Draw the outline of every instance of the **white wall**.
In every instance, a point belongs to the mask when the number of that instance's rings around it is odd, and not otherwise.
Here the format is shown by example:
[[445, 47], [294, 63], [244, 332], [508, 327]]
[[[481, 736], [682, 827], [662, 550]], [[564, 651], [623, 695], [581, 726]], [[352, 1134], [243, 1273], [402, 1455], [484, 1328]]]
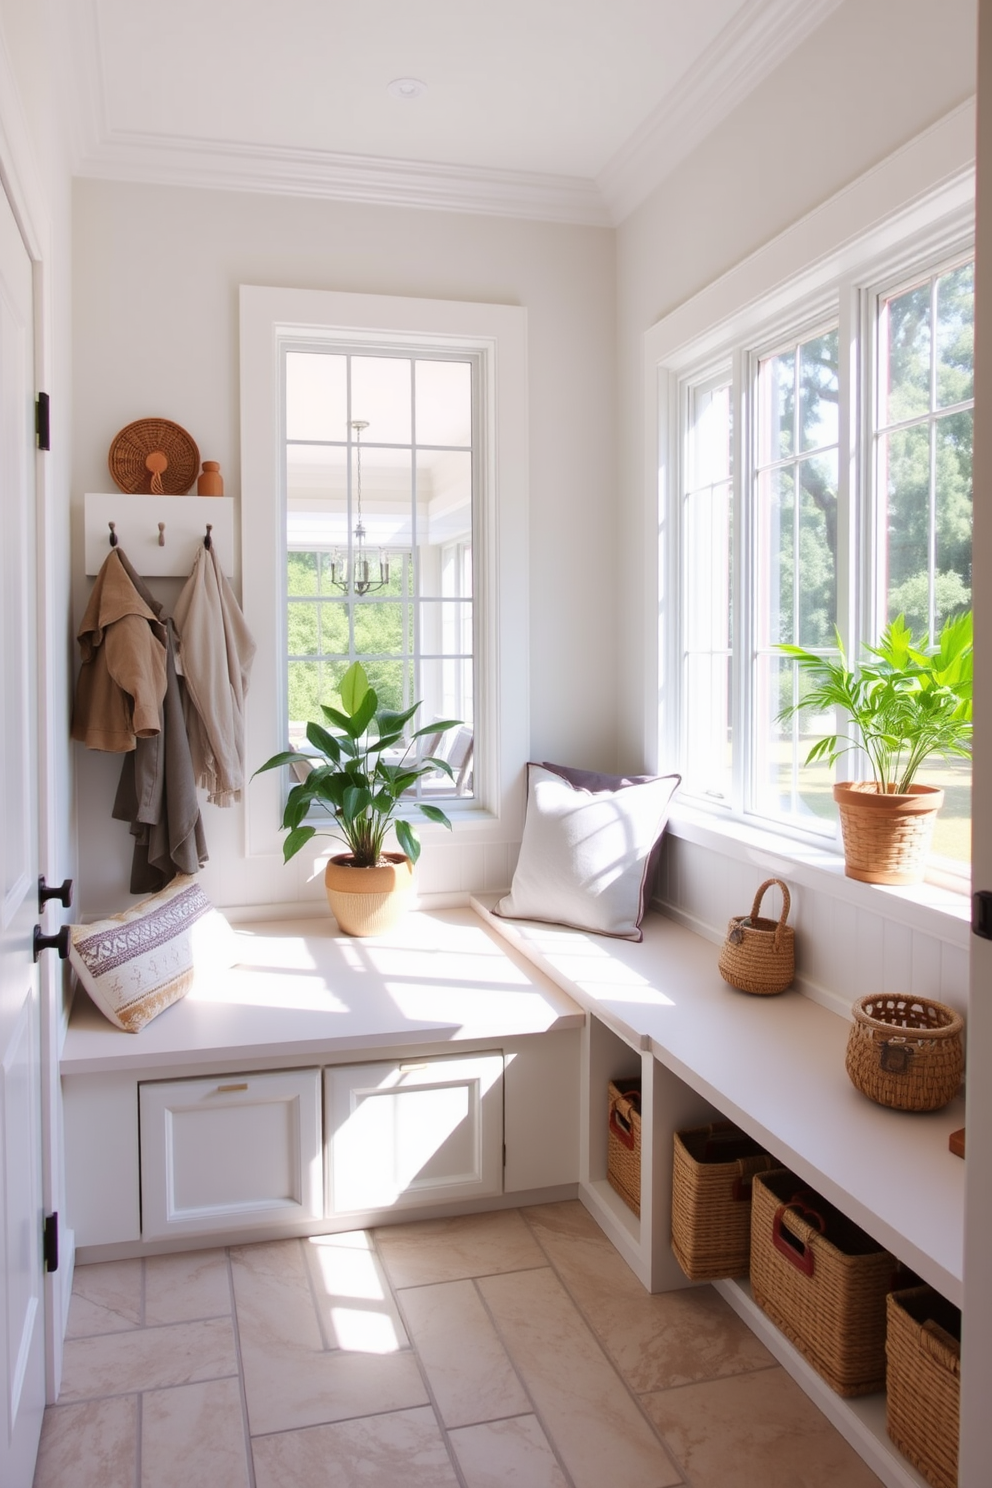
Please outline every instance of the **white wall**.
[[[973, 97], [976, 82], [977, 6], [972, 0], [848, 0], [617, 229], [618, 408], [619, 454], [623, 500], [621, 542], [627, 553], [651, 547], [643, 538], [656, 522], [656, 481], [645, 437], [644, 334], [652, 325]], [[884, 895], [853, 896], [822, 877], [815, 891], [775, 853], [669, 837], [658, 896], [676, 915], [703, 933], [719, 936], [731, 913], [745, 913], [761, 879], [775, 873], [793, 882], [800, 969], [808, 992], [840, 1007], [878, 986], [921, 989], [965, 1009], [968, 995], [967, 930], [959, 920], [943, 929], [939, 915], [913, 928], [905, 914], [887, 914]], [[642, 684], [650, 665], [651, 554], [619, 589], [620, 766], [631, 771], [652, 763], [657, 701]]]
[[[237, 288], [242, 283], [484, 301], [527, 306], [529, 335], [531, 542], [531, 737], [533, 754], [603, 769], [615, 763], [615, 636], [611, 583], [615, 523], [614, 236], [609, 230], [263, 196], [78, 181], [74, 204], [76, 400], [74, 410], [74, 613], [78, 622], [89, 586], [81, 571], [81, 493], [108, 488], [106, 456], [112, 437], [127, 422], [149, 414], [172, 418], [191, 431], [204, 457], [219, 459], [230, 493], [239, 487]], [[109, 818], [120, 761], [76, 747], [79, 778], [82, 909], [93, 914], [126, 904], [131, 842], [126, 825]], [[263, 890], [256, 879], [245, 886], [241, 811], [203, 808], [211, 859], [202, 881], [218, 904], [294, 899], [284, 877]], [[429, 882], [435, 891], [505, 886], [512, 843], [502, 851], [462, 862], [452, 883]]]

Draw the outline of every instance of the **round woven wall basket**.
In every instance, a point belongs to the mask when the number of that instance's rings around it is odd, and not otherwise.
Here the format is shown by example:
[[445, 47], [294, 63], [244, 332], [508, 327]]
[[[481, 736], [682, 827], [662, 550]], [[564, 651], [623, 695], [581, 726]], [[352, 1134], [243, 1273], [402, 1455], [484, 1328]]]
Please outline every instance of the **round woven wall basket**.
[[952, 1008], [932, 1000], [891, 995], [870, 995], [853, 1004], [854, 1021], [849, 1034], [845, 1065], [850, 1079], [861, 1092], [883, 1106], [907, 1111], [930, 1111], [942, 1108], [954, 1098], [960, 1088], [964, 1067], [963, 1020]]
[[118, 488], [127, 493], [186, 494], [197, 479], [200, 468], [200, 458], [197, 446], [189, 433], [176, 423], [161, 418], [145, 418], [127, 425], [117, 434], [111, 444], [108, 457], [109, 470]]

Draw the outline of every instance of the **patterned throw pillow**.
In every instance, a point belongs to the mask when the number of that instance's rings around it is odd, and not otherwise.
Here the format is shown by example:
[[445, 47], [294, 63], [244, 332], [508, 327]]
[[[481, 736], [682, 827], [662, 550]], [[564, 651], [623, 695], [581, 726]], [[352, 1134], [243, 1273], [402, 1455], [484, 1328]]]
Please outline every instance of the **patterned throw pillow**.
[[191, 990], [196, 975], [211, 975], [234, 964], [237, 958], [237, 940], [227, 920], [213, 907], [194, 877], [179, 875], [164, 890], [121, 913], [95, 923], [71, 926], [70, 960], [78, 978], [95, 1004], [117, 1028], [134, 1033]]
[[506, 918], [546, 921], [640, 942], [640, 925], [656, 858], [655, 849], [666, 824], [671, 799], [680, 782], [680, 776], [648, 777], [614, 777], [553, 765], [528, 764], [528, 802], [522, 842], [510, 893], [497, 903], [493, 913]]

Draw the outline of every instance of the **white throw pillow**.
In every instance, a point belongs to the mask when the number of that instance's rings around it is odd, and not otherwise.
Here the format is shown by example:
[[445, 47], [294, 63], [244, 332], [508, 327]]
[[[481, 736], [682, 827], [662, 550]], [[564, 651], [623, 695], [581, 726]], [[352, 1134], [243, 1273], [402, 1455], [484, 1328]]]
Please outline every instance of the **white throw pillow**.
[[212, 905], [193, 876], [179, 875], [161, 892], [120, 913], [95, 923], [71, 926], [70, 961], [78, 978], [95, 1004], [117, 1028], [134, 1033], [188, 992], [197, 976], [210, 977], [236, 963], [238, 942], [229, 923]]
[[681, 778], [675, 774], [593, 791], [577, 787], [554, 770], [532, 763], [528, 765], [528, 804], [520, 852], [509, 895], [500, 900], [493, 911], [502, 917], [546, 921], [617, 937], [640, 941], [651, 852], [665, 828], [670, 802]]

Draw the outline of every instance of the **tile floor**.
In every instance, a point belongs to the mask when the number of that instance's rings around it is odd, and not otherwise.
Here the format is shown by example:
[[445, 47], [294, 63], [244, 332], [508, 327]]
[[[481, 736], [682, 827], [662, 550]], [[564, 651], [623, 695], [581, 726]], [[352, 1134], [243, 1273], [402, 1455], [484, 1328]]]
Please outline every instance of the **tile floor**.
[[34, 1488], [458, 1488], [675, 1488], [871, 1488], [879, 1482], [711, 1287], [649, 1296], [580, 1205], [573, 1202], [345, 1234], [87, 1266], [76, 1269], [60, 1402], [46, 1413]]

